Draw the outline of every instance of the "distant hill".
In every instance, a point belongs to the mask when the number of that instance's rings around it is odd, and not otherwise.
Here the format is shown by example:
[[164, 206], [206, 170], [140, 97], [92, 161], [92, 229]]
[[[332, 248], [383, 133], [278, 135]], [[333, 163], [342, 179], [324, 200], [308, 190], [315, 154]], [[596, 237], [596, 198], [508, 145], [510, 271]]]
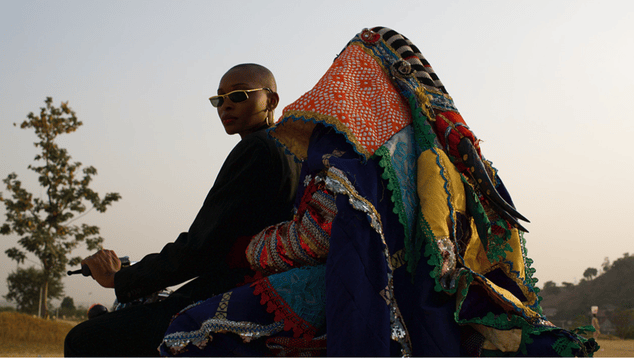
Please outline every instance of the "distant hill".
[[564, 322], [580, 321], [585, 317], [590, 317], [591, 306], [599, 306], [599, 317], [605, 319], [613, 319], [612, 315], [623, 310], [634, 308], [634, 256], [625, 255], [608, 266], [608, 270], [591, 280], [583, 279], [577, 285], [569, 284], [562, 286], [557, 286], [547, 282], [539, 294], [542, 298], [541, 305], [547, 317], [555, 323]]

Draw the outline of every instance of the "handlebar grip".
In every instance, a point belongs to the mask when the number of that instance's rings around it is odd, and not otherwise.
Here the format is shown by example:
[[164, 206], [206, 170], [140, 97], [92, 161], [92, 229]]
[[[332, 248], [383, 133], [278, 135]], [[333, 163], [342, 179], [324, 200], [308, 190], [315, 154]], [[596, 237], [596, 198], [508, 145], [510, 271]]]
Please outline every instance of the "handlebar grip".
[[83, 276], [92, 276], [92, 274], [90, 268], [86, 265], [82, 265], [81, 272]]
[[[86, 265], [82, 265], [81, 269], [76, 270], [72, 271], [67, 271], [67, 275], [79, 274], [80, 273], [84, 276], [92, 276], [90, 268]], [[129, 267], [131, 264], [130, 260], [128, 256], [123, 256], [119, 258], [121, 263], [121, 267]]]
[[79, 274], [80, 273], [84, 276], [92, 276], [90, 268], [86, 265], [82, 265], [82, 268], [78, 270], [70, 271], [67, 272], [67, 275]]

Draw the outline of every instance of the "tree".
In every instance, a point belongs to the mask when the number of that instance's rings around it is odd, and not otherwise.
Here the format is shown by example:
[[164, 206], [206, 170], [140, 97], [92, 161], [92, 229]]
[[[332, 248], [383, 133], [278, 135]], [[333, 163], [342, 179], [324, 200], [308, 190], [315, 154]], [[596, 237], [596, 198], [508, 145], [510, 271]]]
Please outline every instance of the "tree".
[[616, 333], [617, 336], [623, 339], [630, 339], [634, 338], [634, 309], [623, 309], [615, 312], [612, 316], [612, 323], [614, 324]]
[[[17, 268], [17, 270], [9, 274], [7, 280], [9, 293], [3, 297], [10, 301], [16, 302], [18, 311], [25, 313], [32, 314], [38, 313], [40, 298], [40, 293], [46, 279], [44, 272], [33, 267], [26, 268], [28, 269]], [[61, 277], [55, 277], [48, 282], [47, 298], [60, 298], [63, 291], [63, 285], [61, 281]]]
[[604, 261], [601, 266], [604, 273], [608, 271], [610, 268], [611, 267], [609, 258], [607, 257], [605, 257]]
[[588, 268], [584, 271], [583, 275], [588, 281], [592, 280], [598, 274], [598, 270], [595, 268]]
[[56, 140], [59, 135], [72, 133], [83, 124], [65, 102], [58, 108], [52, 105], [52, 97], [45, 99], [46, 107], [42, 107], [39, 116], [29, 112], [26, 120], [19, 125], [23, 129], [32, 128], [39, 140], [33, 144], [42, 151], [33, 159], [43, 165], [39, 166], [29, 165], [27, 168], [39, 174], [39, 183], [44, 189], [43, 198], [38, 198], [23, 188], [15, 173], [11, 173], [3, 180], [12, 199], [0, 197], [6, 208], [6, 221], [0, 228], [0, 234], [6, 235], [15, 234], [20, 236], [18, 242], [22, 249], [12, 248], [5, 251], [8, 256], [19, 263], [24, 262], [28, 252], [34, 254], [39, 260], [44, 278], [41, 282], [41, 298], [43, 315], [47, 315], [47, 300], [51, 283], [62, 276], [67, 264], [76, 265], [80, 260], [79, 256], [69, 259], [68, 255], [83, 241], [89, 250], [97, 249], [103, 241], [97, 226], [72, 224], [93, 209], [102, 213], [106, 211], [107, 207], [120, 199], [119, 193], [107, 193], [102, 200], [98, 193], [89, 188], [92, 178], [97, 174], [97, 170], [91, 166], [82, 169], [83, 177], [80, 173], [81, 162], [70, 163], [71, 158], [66, 149], [58, 147]]
[[77, 309], [75, 306], [73, 298], [67, 296], [63, 298], [62, 302], [60, 304], [60, 309], [59, 314], [63, 316], [75, 316], [77, 312], [76, 313]]
[[547, 281], [544, 285], [543, 292], [546, 294], [558, 294], [560, 290], [559, 286], [558, 288], [555, 282], [551, 281]]
[[65, 296], [60, 305], [61, 310], [62, 309], [73, 310], [77, 309], [75, 307], [73, 298], [67, 296], [66, 298]]

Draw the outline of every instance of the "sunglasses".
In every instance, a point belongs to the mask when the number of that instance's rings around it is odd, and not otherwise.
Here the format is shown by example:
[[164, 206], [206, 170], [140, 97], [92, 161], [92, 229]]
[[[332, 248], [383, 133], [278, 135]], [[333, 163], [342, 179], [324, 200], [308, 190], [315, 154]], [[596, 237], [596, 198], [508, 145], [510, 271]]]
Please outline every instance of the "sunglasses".
[[213, 107], [220, 107], [224, 103], [225, 97], [229, 98], [233, 103], [237, 103], [245, 101], [249, 98], [248, 93], [251, 92], [263, 90], [266, 90], [272, 93], [274, 92], [269, 88], [256, 88], [258, 89], [241, 90], [237, 90], [230, 92], [226, 94], [213, 96], [209, 98], [210, 101]]

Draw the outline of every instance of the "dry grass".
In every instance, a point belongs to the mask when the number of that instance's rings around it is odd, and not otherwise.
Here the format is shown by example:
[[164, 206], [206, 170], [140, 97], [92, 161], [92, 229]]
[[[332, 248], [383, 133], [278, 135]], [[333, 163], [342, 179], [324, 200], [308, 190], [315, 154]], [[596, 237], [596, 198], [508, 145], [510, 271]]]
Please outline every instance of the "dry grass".
[[593, 355], [596, 357], [634, 357], [634, 340], [610, 339], [606, 339], [601, 337], [597, 339], [597, 342], [600, 346], [599, 350]]
[[14, 312], [0, 312], [0, 356], [63, 356], [63, 344], [65, 336], [75, 323], [62, 321], [54, 321], [37, 318], [27, 315]]
[[[0, 357], [35, 357], [39, 356], [56, 357], [63, 357], [63, 342], [66, 334], [77, 322], [45, 320], [14, 312], [0, 312]], [[607, 336], [601, 336], [597, 341], [601, 347], [595, 354], [595, 357], [634, 357], [634, 340], [622, 340]]]

